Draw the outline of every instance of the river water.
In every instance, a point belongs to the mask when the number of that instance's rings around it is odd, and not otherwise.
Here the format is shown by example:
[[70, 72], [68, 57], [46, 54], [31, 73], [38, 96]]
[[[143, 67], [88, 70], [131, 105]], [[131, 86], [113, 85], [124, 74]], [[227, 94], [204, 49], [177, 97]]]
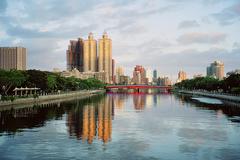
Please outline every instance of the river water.
[[75, 100], [56, 103], [45, 104], [37, 106], [20, 107], [9, 109], [0, 108], [0, 160], [11, 159], [16, 159], [20, 160], [25, 159], [101, 159], [141, 159], [178, 160], [197, 159], [201, 160], [216, 159], [236, 160], [240, 158], [240, 111], [239, 106], [225, 103], [221, 104], [206, 103], [206, 98], [204, 103], [188, 96], [167, 94], [147, 94], [143, 93], [133, 94], [108, 93], [83, 100]]

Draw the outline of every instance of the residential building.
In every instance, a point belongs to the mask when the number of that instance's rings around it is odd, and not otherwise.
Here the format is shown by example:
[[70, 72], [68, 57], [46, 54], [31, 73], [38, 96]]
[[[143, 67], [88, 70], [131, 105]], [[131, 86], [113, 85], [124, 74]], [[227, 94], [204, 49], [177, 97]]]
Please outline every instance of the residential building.
[[108, 74], [108, 78], [107, 82], [110, 83], [111, 83], [112, 79], [112, 47], [112, 41], [108, 36], [106, 32], [105, 31], [101, 39], [99, 39], [98, 50], [98, 71], [101, 72], [106, 72], [107, 76]]
[[210, 64], [211, 65], [207, 67], [207, 76], [215, 77], [215, 78], [219, 79], [223, 79], [224, 77], [224, 63], [220, 61], [214, 61], [214, 62]]
[[83, 61], [83, 39], [79, 38], [78, 40], [70, 40], [70, 44], [69, 44], [67, 52], [66, 50], [67, 62], [67, 70], [71, 70], [75, 68], [76, 68], [81, 72], [85, 71], [84, 70]]
[[89, 33], [88, 39], [83, 41], [83, 72], [97, 72], [97, 41], [94, 39], [93, 34], [94, 33]]
[[187, 75], [186, 72], [182, 71], [179, 71], [178, 76], [177, 83], [181, 82], [182, 81], [187, 79]]
[[8, 70], [12, 69], [21, 70], [26, 70], [26, 63], [27, 49], [23, 47], [0, 47], [0, 69]]
[[133, 72], [133, 78], [132, 80], [133, 84], [147, 84], [146, 71], [144, 67], [139, 65], [136, 65]]

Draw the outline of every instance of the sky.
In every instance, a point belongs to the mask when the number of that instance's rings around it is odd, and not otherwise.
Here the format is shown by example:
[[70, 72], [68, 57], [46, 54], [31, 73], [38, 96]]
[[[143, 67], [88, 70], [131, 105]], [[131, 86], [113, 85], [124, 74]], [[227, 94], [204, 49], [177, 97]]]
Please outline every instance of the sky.
[[146, 68], [152, 69], [158, 69], [158, 76], [168, 76], [173, 79], [176, 78], [178, 71], [182, 70], [186, 71], [189, 78], [195, 74], [206, 74], [206, 67], [215, 60], [223, 61], [225, 65], [225, 73], [240, 68], [240, 0], [130, 0], [41, 0], [35, 1], [31, 0], [0, 0], [0, 46], [22, 46], [27, 48], [28, 52], [28, 69], [52, 70], [54, 68], [66, 69], [66, 51], [70, 40], [81, 37], [86, 39], [89, 32], [93, 32], [95, 38], [100, 39], [104, 31], [108, 33], [112, 40], [113, 50], [113, 56], [117, 66], [123, 66], [127, 74], [131, 75], [134, 65], [142, 65]]

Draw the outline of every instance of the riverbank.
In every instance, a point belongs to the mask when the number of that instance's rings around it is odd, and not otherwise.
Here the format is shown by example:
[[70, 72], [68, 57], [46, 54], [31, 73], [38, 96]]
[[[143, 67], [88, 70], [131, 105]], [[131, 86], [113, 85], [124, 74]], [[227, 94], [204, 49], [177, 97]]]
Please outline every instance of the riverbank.
[[83, 91], [74, 91], [60, 94], [48, 95], [39, 96], [38, 98], [20, 98], [13, 101], [14, 102], [8, 101], [0, 101], [0, 106], [1, 108], [4, 107], [14, 106], [21, 105], [29, 104], [34, 105], [50, 101], [55, 101], [71, 99], [80, 99], [85, 98], [99, 94], [101, 94], [105, 92], [105, 90], [89, 90], [91, 91], [85, 90], [81, 90]]
[[182, 90], [178, 90], [175, 92], [180, 93], [194, 95], [202, 96], [206, 97], [215, 98], [223, 100], [235, 102], [240, 103], [240, 96], [236, 96], [224, 94], [213, 93], [198, 91], [192, 91]]

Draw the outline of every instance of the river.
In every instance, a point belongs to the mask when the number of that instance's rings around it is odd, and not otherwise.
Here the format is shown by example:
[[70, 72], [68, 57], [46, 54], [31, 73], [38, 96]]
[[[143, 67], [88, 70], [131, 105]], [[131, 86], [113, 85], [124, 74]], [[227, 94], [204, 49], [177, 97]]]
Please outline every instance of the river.
[[240, 159], [240, 109], [237, 105], [225, 103], [207, 103], [205, 98], [203, 103], [197, 99], [182, 95], [164, 94], [152, 94], [138, 93], [134, 94], [114, 93], [109, 93], [105, 95], [100, 95], [82, 100], [75, 100], [29, 107], [21, 107], [9, 109], [0, 109], [0, 160], [47, 159], [91, 159], [95, 160], [100, 159], [140, 159], [178, 160], [197, 159], [202, 160], [213, 159], [228, 160], [235, 159]]

